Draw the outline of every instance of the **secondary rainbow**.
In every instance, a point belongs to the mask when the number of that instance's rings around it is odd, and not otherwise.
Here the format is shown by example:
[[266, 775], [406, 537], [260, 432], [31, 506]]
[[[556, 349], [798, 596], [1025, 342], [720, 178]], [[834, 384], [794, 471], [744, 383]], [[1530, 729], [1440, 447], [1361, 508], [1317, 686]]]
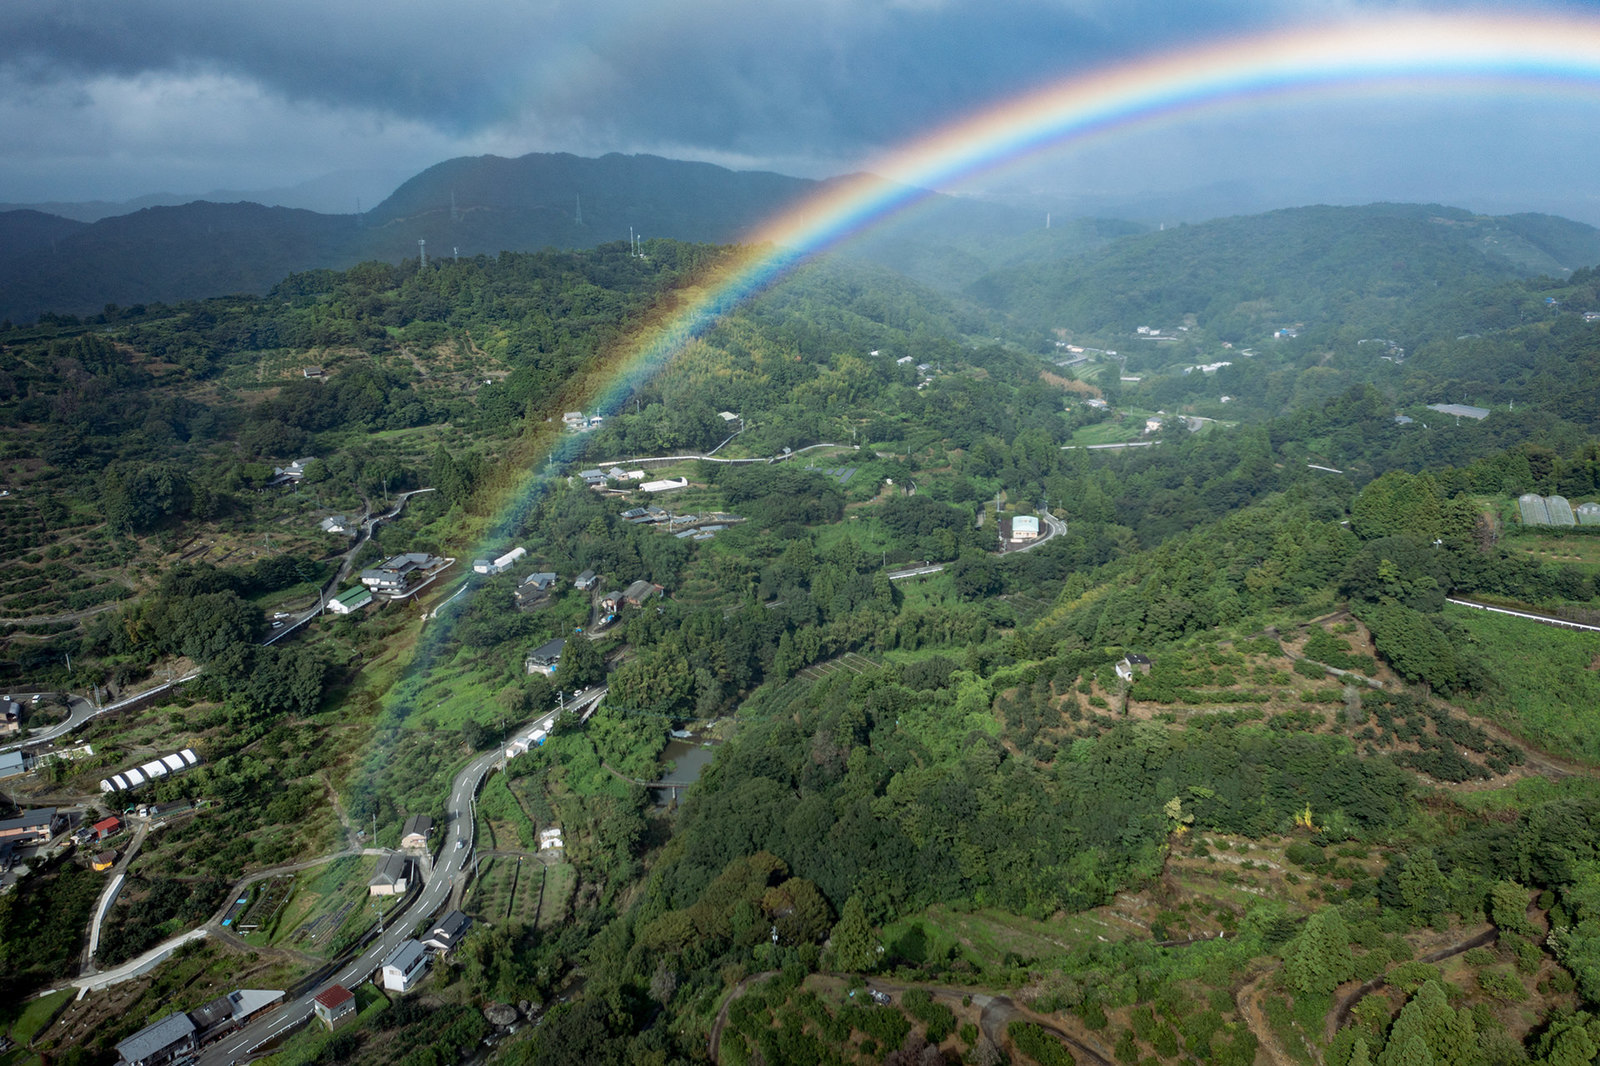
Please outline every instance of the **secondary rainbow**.
[[[1402, 17], [1304, 27], [1171, 52], [1073, 77], [972, 115], [868, 164], [864, 175], [843, 180], [753, 232], [743, 252], [674, 309], [618, 347], [575, 399], [586, 407], [609, 414], [687, 342], [703, 334], [722, 314], [768, 285], [796, 263], [890, 218], [925, 198], [929, 189], [947, 188], [1037, 152], [1193, 113], [1228, 107], [1248, 107], [1299, 96], [1336, 97], [1342, 93], [1465, 89], [1499, 90], [1507, 86], [1556, 93], [1600, 87], [1600, 21], [1583, 17], [1479, 16]], [[520, 512], [539, 479], [531, 469], [566, 457], [560, 441], [546, 439], [507, 502], [509, 511]], [[496, 521], [492, 533], [504, 536], [508, 522]]]

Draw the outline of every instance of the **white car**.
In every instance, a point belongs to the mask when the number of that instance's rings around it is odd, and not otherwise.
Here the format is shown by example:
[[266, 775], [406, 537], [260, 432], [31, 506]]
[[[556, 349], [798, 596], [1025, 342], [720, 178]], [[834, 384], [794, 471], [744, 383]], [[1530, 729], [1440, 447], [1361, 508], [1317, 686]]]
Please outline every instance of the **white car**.
[[33, 695], [31, 702], [34, 703], [38, 703], [42, 699], [43, 693]]

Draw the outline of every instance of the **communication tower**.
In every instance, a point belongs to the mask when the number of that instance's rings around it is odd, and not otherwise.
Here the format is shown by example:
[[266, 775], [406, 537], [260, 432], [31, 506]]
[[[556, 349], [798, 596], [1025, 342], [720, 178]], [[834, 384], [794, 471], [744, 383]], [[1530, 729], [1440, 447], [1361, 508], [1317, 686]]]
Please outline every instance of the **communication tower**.
[[426, 269], [426, 260], [425, 239], [418, 239], [419, 249], [419, 271]]

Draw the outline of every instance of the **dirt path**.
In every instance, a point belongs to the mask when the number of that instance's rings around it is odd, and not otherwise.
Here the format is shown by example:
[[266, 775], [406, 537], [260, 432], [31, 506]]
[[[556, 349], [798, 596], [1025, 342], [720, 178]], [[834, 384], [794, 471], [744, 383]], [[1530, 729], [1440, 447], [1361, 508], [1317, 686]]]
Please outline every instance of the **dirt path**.
[[1273, 1066], [1293, 1066], [1293, 1062], [1279, 1044], [1262, 1007], [1261, 1000], [1265, 983], [1278, 970], [1274, 967], [1240, 988], [1234, 999], [1241, 1015], [1250, 1031]]
[[711, 1062], [715, 1064], [719, 1061], [720, 1039], [727, 1022], [729, 1010], [733, 1002], [744, 995], [750, 984], [774, 976], [777, 971], [768, 971], [747, 976], [737, 983], [724, 1001], [717, 1015], [708, 1039], [708, 1049]]
[[40, 615], [11, 618], [0, 618], [0, 624], [15, 625], [29, 625], [77, 622], [123, 605], [126, 601], [118, 600], [105, 603], [79, 611], [50, 615]]
[[[1330, 1013], [1325, 1029], [1325, 1036], [1330, 1042], [1337, 1030], [1347, 1024], [1354, 1006], [1361, 999], [1386, 983], [1382, 974], [1360, 985], [1343, 997], [1334, 1011]], [[1494, 926], [1488, 925], [1473, 936], [1423, 956], [1418, 961], [1426, 963], [1438, 962], [1476, 947], [1486, 946], [1497, 939], [1498, 932]]]
[[980, 1029], [998, 1047], [1003, 1047], [1010, 1022], [1018, 1020], [1033, 1023], [1068, 1046], [1081, 1063], [1090, 1066], [1116, 1066], [1112, 1053], [1087, 1034], [1070, 1032], [1062, 1028], [1060, 1019], [1037, 1012], [1013, 1000], [1010, 996], [967, 988], [915, 983], [903, 983], [881, 980], [871, 980], [871, 987], [899, 996], [913, 988], [921, 988], [938, 1000], [947, 1000], [959, 1007], [962, 997], [970, 996], [972, 1003], [980, 1007]]

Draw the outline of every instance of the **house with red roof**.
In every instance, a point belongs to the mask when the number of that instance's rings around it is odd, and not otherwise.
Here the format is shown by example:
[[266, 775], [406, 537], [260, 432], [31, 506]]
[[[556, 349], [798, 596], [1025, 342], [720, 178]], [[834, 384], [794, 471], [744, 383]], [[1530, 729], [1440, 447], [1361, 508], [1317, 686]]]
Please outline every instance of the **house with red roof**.
[[358, 1011], [353, 993], [343, 985], [333, 984], [316, 995], [313, 999], [313, 1008], [316, 1015], [331, 1031], [351, 1020]]

